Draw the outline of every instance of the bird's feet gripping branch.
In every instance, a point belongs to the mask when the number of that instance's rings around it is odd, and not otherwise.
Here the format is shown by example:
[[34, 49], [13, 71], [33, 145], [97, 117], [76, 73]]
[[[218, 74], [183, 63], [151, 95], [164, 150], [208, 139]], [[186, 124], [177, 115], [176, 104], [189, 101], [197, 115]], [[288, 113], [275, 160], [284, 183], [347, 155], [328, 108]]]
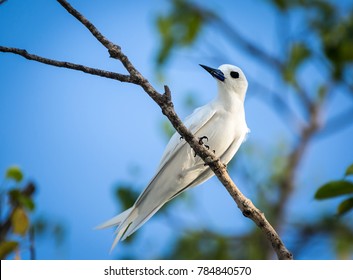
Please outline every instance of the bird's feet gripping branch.
[[[199, 143], [200, 145], [204, 145], [207, 150], [211, 149], [210, 148], [210, 146], [205, 144], [203, 140], [206, 139], [207, 143], [208, 141], [208, 137], [206, 136], [201, 136], [203, 137], [199, 137]], [[180, 140], [181, 140], [185, 137], [182, 136], [180, 136]], [[195, 153], [197, 152], [194, 152], [194, 156], [195, 158], [197, 154]], [[215, 150], [213, 150], [213, 153], [215, 153]]]
[[[203, 140], [205, 139], [208, 143], [208, 137], [206, 136], [201, 136], [203, 137], [199, 137], [199, 143], [200, 145], [204, 145], [207, 150], [211, 149], [210, 148], [210, 146], [205, 144]], [[194, 157], [196, 157], [196, 151], [194, 154]], [[213, 150], [213, 153], [215, 153], [215, 150]]]

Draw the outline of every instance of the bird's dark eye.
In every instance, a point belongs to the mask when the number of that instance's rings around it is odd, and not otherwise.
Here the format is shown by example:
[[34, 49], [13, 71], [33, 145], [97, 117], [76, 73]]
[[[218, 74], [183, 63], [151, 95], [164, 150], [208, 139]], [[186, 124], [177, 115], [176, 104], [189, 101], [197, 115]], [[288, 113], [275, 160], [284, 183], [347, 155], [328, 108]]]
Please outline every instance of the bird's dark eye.
[[236, 79], [239, 78], [239, 74], [240, 73], [234, 71], [230, 72], [230, 75], [231, 77]]

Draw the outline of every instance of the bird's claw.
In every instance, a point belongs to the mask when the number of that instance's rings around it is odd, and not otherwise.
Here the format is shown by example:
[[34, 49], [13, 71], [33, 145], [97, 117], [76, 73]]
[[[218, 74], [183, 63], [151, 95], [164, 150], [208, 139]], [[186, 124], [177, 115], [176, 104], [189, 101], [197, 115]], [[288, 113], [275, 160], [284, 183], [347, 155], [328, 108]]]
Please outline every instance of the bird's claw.
[[[208, 143], [208, 137], [206, 136], [201, 136], [203, 137], [199, 137], [199, 144], [202, 145], [204, 144], [203, 139], [206, 139]], [[209, 146], [205, 145], [207, 147], [208, 147], [209, 150]]]
[[[199, 137], [199, 143], [200, 145], [204, 145], [207, 150], [211, 149], [210, 148], [209, 145], [204, 144], [203, 140], [206, 139], [206, 141], [208, 141], [208, 137], [206, 136], [201, 136], [203, 137]], [[196, 157], [196, 152], [194, 152], [194, 157]]]

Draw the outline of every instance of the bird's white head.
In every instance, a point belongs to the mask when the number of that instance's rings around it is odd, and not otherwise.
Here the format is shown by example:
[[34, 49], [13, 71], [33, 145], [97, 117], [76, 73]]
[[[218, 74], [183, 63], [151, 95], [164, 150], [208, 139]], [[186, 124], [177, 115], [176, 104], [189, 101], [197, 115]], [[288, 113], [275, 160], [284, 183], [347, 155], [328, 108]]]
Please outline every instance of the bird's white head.
[[229, 95], [233, 94], [238, 96], [242, 100], [244, 100], [246, 92], [248, 86], [248, 82], [242, 70], [238, 67], [233, 65], [227, 64], [223, 64], [217, 69], [216, 69], [200, 64], [200, 66], [210, 73], [217, 81], [219, 89], [220, 94], [224, 94]]

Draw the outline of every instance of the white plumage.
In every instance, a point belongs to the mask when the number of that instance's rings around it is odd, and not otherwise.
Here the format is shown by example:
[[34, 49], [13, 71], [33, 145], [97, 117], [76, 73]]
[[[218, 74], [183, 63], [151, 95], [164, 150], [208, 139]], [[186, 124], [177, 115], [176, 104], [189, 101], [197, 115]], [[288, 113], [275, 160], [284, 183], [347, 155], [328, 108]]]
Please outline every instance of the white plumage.
[[[97, 227], [104, 228], [112, 226], [117, 226], [115, 239], [112, 246], [112, 250], [119, 241], [124, 239], [133, 233], [158, 211], [164, 204], [189, 188], [200, 184], [214, 175], [208, 166], [205, 166], [203, 160], [195, 154], [189, 145], [176, 132], [171, 138], [165, 150], [158, 168], [156, 174], [136, 201], [134, 205], [117, 216]], [[216, 79], [218, 86], [218, 95], [213, 101], [195, 110], [191, 115], [187, 117], [184, 123], [196, 137], [208, 137], [203, 140], [223, 163], [227, 164], [235, 154], [249, 131], [245, 120], [244, 101], [248, 83], [241, 69], [233, 65], [225, 64], [216, 69], [201, 65], [205, 69]]]

